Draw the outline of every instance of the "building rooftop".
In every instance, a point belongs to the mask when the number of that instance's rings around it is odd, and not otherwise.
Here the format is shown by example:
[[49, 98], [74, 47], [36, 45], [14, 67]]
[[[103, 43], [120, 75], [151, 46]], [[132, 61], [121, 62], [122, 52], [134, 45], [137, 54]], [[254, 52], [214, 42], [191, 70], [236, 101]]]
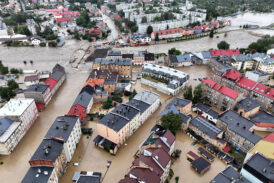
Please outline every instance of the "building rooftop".
[[95, 60], [95, 64], [106, 65], [112, 64], [119, 65], [128, 66], [132, 65], [132, 60], [128, 58], [113, 58], [115, 59], [107, 58], [96, 58]]
[[267, 86], [260, 83], [256, 83], [258, 84], [253, 88], [253, 91], [265, 96], [265, 97], [272, 98], [270, 99], [274, 100], [274, 88], [271, 88]]
[[[150, 183], [158, 183], [162, 180], [160, 180], [160, 176], [154, 171], [148, 168], [137, 167], [130, 170], [128, 178], [131, 179], [136, 180], [138, 182], [137, 180], [143, 180]], [[133, 182], [123, 181], [123, 180], [118, 183], [135, 183]], [[128, 180], [130, 181], [132, 180]], [[130, 178], [131, 177], [133, 178]]]
[[65, 73], [65, 68], [59, 64], [56, 64], [52, 70], [52, 73], [58, 71]]
[[261, 140], [261, 137], [250, 131], [250, 128], [253, 127], [254, 124], [252, 122], [245, 118], [240, 116], [240, 115], [233, 111], [229, 110], [220, 115], [219, 120], [220, 120], [227, 124], [227, 128], [245, 139], [255, 144], [260, 140]]
[[108, 56], [122, 56], [122, 55], [121, 51], [117, 51], [109, 50], [108, 52]]
[[20, 124], [20, 122], [16, 122], [10, 119], [5, 117], [5, 118], [0, 119], [0, 143], [5, 143], [7, 140], [14, 132], [18, 127]]
[[240, 51], [237, 49], [220, 50], [217, 50], [211, 49], [210, 52], [213, 57], [224, 55], [231, 57], [234, 55], [240, 55]]
[[49, 87], [49, 85], [43, 84], [33, 84], [35, 85], [31, 85], [28, 89], [24, 90], [24, 93], [33, 92], [34, 92], [43, 93], [41, 94], [45, 93], [45, 92]]
[[232, 69], [230, 69], [222, 76], [225, 77], [231, 80], [235, 81], [239, 79], [242, 75], [241, 73], [236, 71]]
[[52, 173], [54, 168], [53, 167], [43, 166], [36, 166], [34, 167], [30, 167], [28, 171], [23, 179], [21, 183], [48, 183], [50, 177]]
[[62, 139], [65, 143], [67, 141], [78, 119], [78, 117], [76, 116], [58, 116], [50, 128], [45, 136], [45, 138], [50, 138], [54, 137]]
[[25, 82], [34, 81], [38, 80], [38, 75], [32, 75], [30, 76], [25, 76], [24, 81]]
[[230, 166], [227, 166], [224, 170], [219, 173], [210, 183], [232, 183], [230, 182], [239, 183], [250, 183], [247, 179], [240, 175], [240, 173], [235, 170], [235, 169]]
[[150, 106], [149, 104], [144, 102], [140, 100], [133, 99], [126, 103], [126, 105], [127, 105], [135, 107], [135, 108], [140, 110], [141, 114], [142, 113], [147, 110]]
[[106, 83], [107, 80], [108, 81], [117, 82], [118, 78], [118, 74], [117, 72], [113, 72], [109, 70], [95, 69], [93, 70], [92, 70], [89, 76], [89, 78], [98, 79], [104, 79]]
[[219, 113], [212, 109], [210, 109], [207, 113], [215, 119], [217, 119], [219, 115]]
[[255, 175], [255, 174], [264, 180], [274, 180], [274, 175], [273, 170], [274, 172], [274, 165], [273, 160], [269, 159], [268, 159], [259, 153], [255, 153], [246, 163], [243, 167], [244, 169], [252, 171], [252, 174]]
[[238, 102], [238, 107], [243, 109], [247, 112], [252, 110], [258, 107], [260, 107], [259, 102], [258, 104], [255, 98], [245, 98]]
[[260, 76], [266, 76], [270, 74], [265, 72], [264, 72], [260, 70], [255, 70], [251, 71], [246, 71], [249, 72], [256, 74]]
[[256, 123], [269, 123], [274, 124], [274, 116], [270, 113], [264, 111], [260, 111], [259, 113], [255, 115], [250, 118], [251, 120], [252, 121]]
[[92, 98], [92, 94], [91, 96], [88, 92], [83, 91], [85, 92], [80, 92], [78, 96], [76, 98], [73, 104], [73, 106], [77, 104], [79, 104], [83, 106], [83, 107], [87, 107], [89, 104]]
[[198, 104], [197, 103], [195, 107], [200, 110], [206, 112], [208, 112], [211, 108], [211, 106], [205, 104], [199, 103]]
[[41, 143], [31, 158], [30, 161], [43, 160], [51, 161], [53, 163], [55, 162], [59, 155], [61, 155], [61, 154], [63, 150], [63, 142], [59, 141], [61, 140], [49, 139], [43, 139]]
[[239, 79], [238, 82], [237, 81], [236, 85], [241, 87], [250, 91], [251, 90], [256, 86], [256, 82], [245, 77], [241, 77], [240, 81]]
[[141, 92], [137, 93], [134, 97], [135, 100], [139, 100], [149, 104], [152, 105], [154, 103], [155, 103], [156, 100], [160, 99], [160, 95], [157, 94], [153, 92], [146, 90], [142, 90]]
[[190, 124], [194, 126], [208, 136], [213, 139], [217, 137], [217, 135], [218, 135], [223, 131], [214, 125], [210, 123], [206, 120], [202, 118], [199, 116], [198, 116], [194, 118], [190, 121]]
[[100, 183], [101, 175], [101, 173], [92, 173], [91, 175], [85, 174], [87, 175], [80, 174], [80, 175], [77, 181], [75, 182], [78, 183]]
[[63, 72], [58, 70], [52, 73], [50, 78], [52, 78], [57, 81], [58, 81], [66, 74]]
[[33, 103], [34, 103], [34, 99], [28, 98], [18, 98], [14, 99], [10, 99], [10, 101], [5, 104], [0, 110], [0, 116], [4, 117], [13, 116], [21, 116], [29, 106]]
[[198, 172], [200, 173], [209, 168], [211, 165], [208, 161], [201, 157], [199, 157], [199, 158], [191, 162], [191, 164], [197, 171]]
[[174, 98], [168, 105], [168, 106], [172, 106], [173, 105], [177, 107], [184, 107], [192, 102], [189, 100], [177, 98]]

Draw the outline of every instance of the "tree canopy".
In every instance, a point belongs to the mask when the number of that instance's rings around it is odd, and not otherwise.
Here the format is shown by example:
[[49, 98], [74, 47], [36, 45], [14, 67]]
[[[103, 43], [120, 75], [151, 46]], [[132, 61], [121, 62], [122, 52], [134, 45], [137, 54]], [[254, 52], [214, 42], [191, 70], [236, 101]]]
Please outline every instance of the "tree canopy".
[[190, 100], [194, 99], [193, 98], [192, 91], [192, 86], [187, 86], [185, 89], [184, 95], [183, 93], [185, 99]]
[[222, 42], [219, 42], [217, 46], [219, 50], [220, 49], [229, 49], [230, 45], [225, 41], [220, 41]]
[[152, 31], [153, 33], [153, 28], [150, 24], [147, 28], [147, 34], [150, 35], [151, 35]]
[[183, 123], [183, 119], [180, 116], [180, 115], [172, 113], [168, 113], [170, 114], [164, 115], [161, 119], [161, 124], [165, 129], [169, 129], [174, 135], [176, 132], [176, 131], [181, 129], [181, 124]]
[[180, 55], [181, 53], [181, 51], [176, 49], [177, 48], [170, 48], [172, 49], [168, 50], [168, 54], [171, 55]]

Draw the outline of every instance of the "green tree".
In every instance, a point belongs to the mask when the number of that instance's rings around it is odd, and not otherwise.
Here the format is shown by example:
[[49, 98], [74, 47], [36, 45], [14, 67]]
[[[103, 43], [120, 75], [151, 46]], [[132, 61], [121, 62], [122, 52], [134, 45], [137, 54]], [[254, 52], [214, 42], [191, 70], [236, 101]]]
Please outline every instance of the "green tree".
[[185, 99], [190, 100], [194, 99], [193, 98], [192, 90], [192, 86], [187, 86], [189, 87], [186, 87], [184, 94], [183, 94]]
[[170, 114], [165, 115], [161, 118], [161, 122], [162, 126], [166, 129], [169, 129], [174, 135], [176, 131], [181, 129], [181, 125], [183, 121], [179, 114], [168, 113]]
[[7, 87], [2, 87], [4, 88], [0, 88], [0, 94], [1, 98], [7, 100], [8, 101], [16, 95], [16, 94], [11, 88]]
[[8, 83], [8, 87], [12, 90], [18, 89], [19, 87], [19, 85], [13, 80], [9, 80]]
[[5, 75], [6, 73], [7, 75], [9, 71], [7, 66], [6, 68], [1, 62], [0, 64], [0, 74]]
[[148, 35], [151, 35], [152, 31], [153, 33], [153, 28], [150, 24], [147, 28], [147, 31], [146, 31]]
[[10, 71], [11, 74], [21, 74], [22, 72], [22, 70], [14, 68], [11, 68]]
[[194, 104], [199, 103], [201, 102], [202, 98], [202, 86], [200, 83], [199, 85], [195, 87], [194, 92], [193, 102]]
[[147, 23], [147, 17], [145, 16], [143, 16], [141, 22], [142, 23]]
[[172, 49], [168, 50], [168, 54], [171, 55], [180, 55], [181, 53], [181, 51], [176, 49], [177, 48], [170, 48]]
[[230, 45], [225, 41], [220, 41], [222, 42], [219, 42], [217, 46], [219, 50], [220, 49], [229, 49]]
[[211, 38], [215, 37], [214, 36], [214, 32], [215, 31], [211, 30], [209, 36]]
[[159, 33], [156, 33], [155, 40], [155, 41], [159, 41]]

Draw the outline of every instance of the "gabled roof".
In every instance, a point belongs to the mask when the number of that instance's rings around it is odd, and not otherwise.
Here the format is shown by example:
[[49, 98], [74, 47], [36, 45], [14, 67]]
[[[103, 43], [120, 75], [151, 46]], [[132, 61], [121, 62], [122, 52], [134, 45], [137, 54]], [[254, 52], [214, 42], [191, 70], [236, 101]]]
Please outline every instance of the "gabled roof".
[[69, 117], [71, 114], [71, 116], [75, 116], [79, 117], [80, 122], [82, 122], [83, 119], [87, 117], [86, 110], [86, 108], [85, 107], [80, 105], [81, 104], [77, 104], [73, 106], [72, 106], [69, 111], [68, 113]]
[[49, 85], [51, 91], [54, 87], [55, 87], [58, 82], [57, 80], [56, 82], [56, 80], [52, 78], [48, 78], [44, 83], [48, 85]]
[[235, 169], [230, 166], [227, 166], [224, 170], [219, 173], [210, 183], [230, 183], [234, 181], [234, 183], [250, 183], [247, 179], [240, 175], [240, 173], [235, 170]]
[[[152, 171], [148, 168], [145, 168], [137, 167], [130, 170], [129, 175], [132, 175], [136, 177], [138, 181], [139, 180], [143, 180], [150, 183], [159, 183], [160, 181], [160, 177], [156, 172]], [[130, 183], [128, 182], [118, 182], [121, 183]]]
[[52, 73], [50, 78], [51, 78], [59, 82], [59, 80], [66, 74], [64, 72], [57, 70], [59, 71], [56, 71]]
[[232, 69], [229, 69], [228, 72], [226, 72], [223, 76], [230, 79], [234, 81], [238, 80], [242, 75], [241, 73], [236, 71]]
[[258, 83], [253, 89], [253, 91], [261, 94], [265, 96], [274, 100], [274, 88], [271, 88], [267, 86], [260, 83]]
[[198, 104], [197, 103], [195, 107], [204, 112], [208, 112], [211, 108], [211, 106], [205, 104], [199, 103]]
[[76, 105], [77, 104], [78, 104], [86, 108], [87, 108], [87, 107], [89, 104], [92, 98], [92, 94], [91, 96], [90, 94], [86, 92], [83, 92], [79, 94], [76, 98], [72, 106]]
[[33, 92], [34, 92], [43, 93], [41, 94], [45, 93], [45, 92], [49, 87], [49, 85], [43, 84], [33, 84], [35, 85], [31, 85], [28, 89], [24, 90], [24, 93]]
[[200, 173], [209, 168], [211, 165], [208, 161], [201, 157], [199, 157], [199, 158], [191, 162], [191, 164], [197, 171], [198, 172]]
[[231, 57], [234, 55], [240, 55], [240, 51], [237, 49], [220, 50], [217, 50], [211, 49], [210, 52], [213, 57], [219, 56], [221, 55], [225, 55]]
[[259, 113], [251, 117], [251, 121], [255, 122], [256, 123], [260, 126], [260, 124], [268, 124], [274, 127], [273, 124], [274, 126], [274, 116], [270, 113], [264, 111], [260, 111]]
[[52, 72], [60, 71], [61, 72], [65, 73], [65, 68], [59, 64], [56, 64], [52, 70]]
[[243, 108], [246, 112], [250, 111], [260, 106], [258, 102], [257, 102], [255, 98], [245, 98], [238, 102], [239, 108]]
[[256, 86], [256, 82], [247, 78], [243, 77], [241, 77], [241, 78], [236, 84], [236, 85], [241, 87], [250, 91]]

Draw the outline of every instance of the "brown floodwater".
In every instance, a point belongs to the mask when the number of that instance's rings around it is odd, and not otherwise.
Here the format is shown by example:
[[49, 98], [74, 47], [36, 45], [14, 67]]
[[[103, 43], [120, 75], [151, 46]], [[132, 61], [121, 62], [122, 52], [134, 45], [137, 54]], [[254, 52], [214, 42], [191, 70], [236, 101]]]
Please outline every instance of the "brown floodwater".
[[32, 126], [27, 133], [19, 143], [15, 149], [10, 155], [6, 156], [0, 156], [0, 162], [3, 162], [4, 164], [0, 166], [0, 171], [1, 183], [19, 183], [23, 178], [27, 171], [30, 166], [28, 162], [31, 157], [41, 142], [44, 136], [47, 132], [51, 125], [53, 123], [57, 116], [66, 114], [69, 110], [69, 109], [77, 95], [80, 91], [84, 82], [89, 75], [86, 73], [77, 73], [73, 74], [68, 74], [67, 79], [59, 90], [52, 99], [47, 107], [44, 111], [39, 113], [39, 117]]

